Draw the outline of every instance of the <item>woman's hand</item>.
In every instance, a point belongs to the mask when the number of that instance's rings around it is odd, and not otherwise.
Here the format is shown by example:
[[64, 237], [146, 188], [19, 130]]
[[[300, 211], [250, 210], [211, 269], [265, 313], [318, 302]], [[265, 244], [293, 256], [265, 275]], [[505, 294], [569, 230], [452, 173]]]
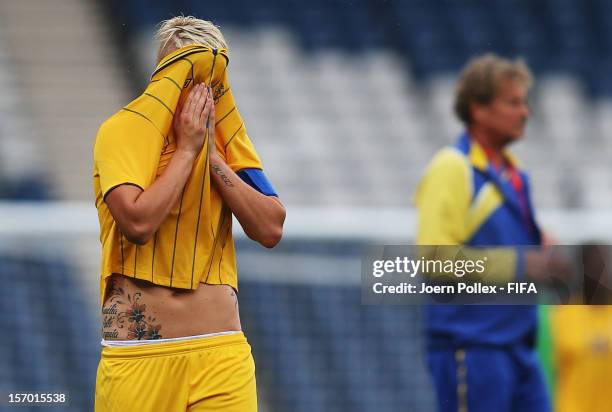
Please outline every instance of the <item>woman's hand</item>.
[[212, 98], [212, 90], [201, 83], [193, 87], [183, 106], [178, 109], [174, 117], [174, 127], [177, 152], [184, 152], [197, 157], [202, 149], [205, 138], [211, 107], [215, 107]]

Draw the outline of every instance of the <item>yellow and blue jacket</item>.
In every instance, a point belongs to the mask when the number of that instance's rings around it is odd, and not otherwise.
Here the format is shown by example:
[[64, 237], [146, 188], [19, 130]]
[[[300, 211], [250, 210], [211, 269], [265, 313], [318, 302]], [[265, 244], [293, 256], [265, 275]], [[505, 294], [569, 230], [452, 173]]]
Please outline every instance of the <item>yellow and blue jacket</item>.
[[[506, 152], [506, 158], [518, 172], [522, 182], [522, 198], [504, 173], [497, 170], [491, 165], [483, 148], [465, 132], [455, 144], [439, 151], [431, 161], [418, 187], [415, 199], [418, 210], [417, 245], [464, 245], [470, 247], [487, 247], [487, 255], [494, 258], [496, 280], [502, 282], [522, 279], [523, 263], [522, 252], [514, 246], [525, 245], [539, 245], [541, 241], [540, 231], [534, 217], [528, 177], [520, 168], [516, 159]], [[437, 305], [427, 307], [425, 312], [426, 322], [425, 328], [431, 345], [456, 346], [479, 344], [504, 345], [533, 338], [536, 326], [536, 307], [530, 306]]]

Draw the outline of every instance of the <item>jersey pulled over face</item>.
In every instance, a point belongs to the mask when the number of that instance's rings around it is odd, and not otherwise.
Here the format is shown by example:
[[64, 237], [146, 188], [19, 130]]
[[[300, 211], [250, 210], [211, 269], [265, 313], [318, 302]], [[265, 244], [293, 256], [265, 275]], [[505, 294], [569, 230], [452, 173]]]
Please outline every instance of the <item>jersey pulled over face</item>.
[[100, 240], [102, 244], [101, 277], [102, 303], [106, 279], [113, 273], [145, 280], [160, 285], [181, 288], [197, 289], [199, 283], [224, 284], [237, 288], [237, 274], [234, 244], [232, 236], [232, 215], [211, 183], [209, 171], [208, 144], [212, 144], [207, 138], [179, 200], [148, 243], [140, 246], [129, 242], [119, 230], [104, 201], [106, 195], [120, 184], [133, 184], [145, 190], [163, 173], [175, 150], [172, 122], [177, 106], [194, 85], [202, 82], [212, 86], [215, 100], [216, 122], [215, 128], [217, 152], [234, 171], [262, 168], [260, 160], [248, 136], [242, 119], [236, 107], [227, 74], [228, 57], [226, 51], [193, 45], [175, 51], [160, 62], [145, 92], [106, 121], [99, 129], [94, 147], [94, 189], [101, 231]]

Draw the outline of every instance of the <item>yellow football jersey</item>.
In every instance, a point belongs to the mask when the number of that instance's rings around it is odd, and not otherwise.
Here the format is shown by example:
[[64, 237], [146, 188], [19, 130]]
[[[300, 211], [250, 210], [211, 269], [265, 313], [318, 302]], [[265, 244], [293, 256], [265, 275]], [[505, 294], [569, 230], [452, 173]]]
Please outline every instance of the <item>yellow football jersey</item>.
[[612, 373], [612, 306], [590, 306], [568, 305], [553, 308], [550, 313], [552, 342], [553, 341], [557, 388], [556, 389], [555, 410], [559, 412], [572, 412], [581, 411], [598, 412], [609, 411], [612, 403], [612, 394], [609, 389], [609, 378]]
[[105, 196], [115, 187], [122, 184], [133, 184], [145, 190], [163, 173], [175, 150], [172, 122], [177, 106], [187, 95], [195, 84], [202, 82], [213, 87], [216, 115], [215, 142], [218, 153], [234, 171], [249, 168], [262, 169], [260, 160], [247, 134], [244, 123], [236, 107], [229, 83], [227, 70], [228, 58], [226, 51], [197, 45], [191, 45], [178, 50], [163, 59], [157, 67], [145, 92], [103, 123], [98, 132], [95, 143], [93, 181], [100, 226], [100, 239], [102, 246], [101, 269], [101, 298], [103, 303], [106, 281], [109, 275], [116, 273], [171, 287], [196, 289], [199, 283], [224, 284], [237, 288], [237, 273], [234, 243], [232, 236], [232, 214], [211, 183], [208, 160], [208, 137], [194, 164], [192, 172], [179, 199], [150, 241], [140, 246], [129, 242], [117, 226], [104, 201]]

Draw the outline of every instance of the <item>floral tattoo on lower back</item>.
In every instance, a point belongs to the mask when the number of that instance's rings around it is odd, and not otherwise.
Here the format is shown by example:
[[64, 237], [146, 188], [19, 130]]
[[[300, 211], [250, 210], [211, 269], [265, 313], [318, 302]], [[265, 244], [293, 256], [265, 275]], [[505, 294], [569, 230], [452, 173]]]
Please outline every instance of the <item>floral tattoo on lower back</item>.
[[[139, 291], [132, 295], [126, 294], [123, 288], [115, 286], [113, 283], [109, 298], [102, 311], [103, 317], [103, 339], [117, 339], [119, 336], [119, 330], [127, 328], [127, 340], [148, 340], [161, 339], [161, 324], [156, 323], [156, 318], [146, 314], [146, 305], [140, 302], [142, 295]], [[126, 309], [118, 309], [119, 306], [123, 306], [127, 302], [130, 306]]]

